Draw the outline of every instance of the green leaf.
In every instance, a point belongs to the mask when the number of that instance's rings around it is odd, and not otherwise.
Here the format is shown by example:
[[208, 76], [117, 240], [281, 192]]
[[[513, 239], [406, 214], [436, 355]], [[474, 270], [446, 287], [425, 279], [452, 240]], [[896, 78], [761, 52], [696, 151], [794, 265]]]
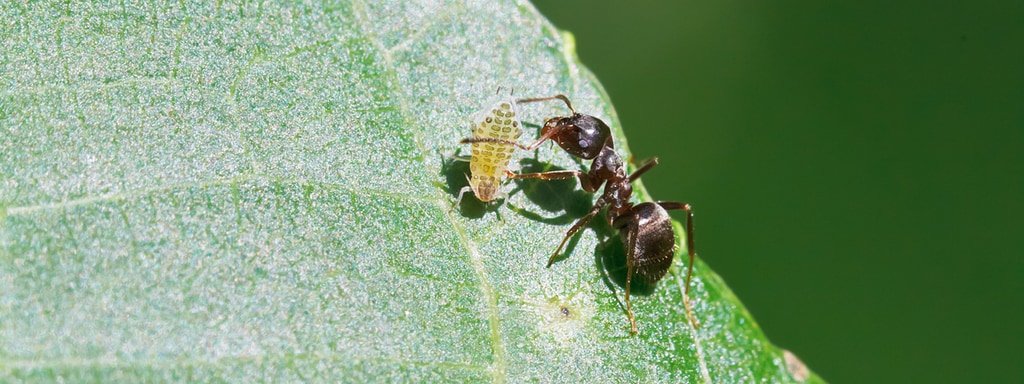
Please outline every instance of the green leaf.
[[[771, 344], [719, 277], [698, 261], [691, 294], [701, 329], [690, 327], [683, 312], [684, 255], [657, 287], [637, 287], [633, 302], [640, 331], [631, 337], [622, 301], [622, 250], [616, 234], [599, 221], [571, 242], [566, 256], [549, 269], [544, 264], [567, 228], [593, 201], [572, 182], [509, 183], [509, 205], [485, 206], [471, 198], [452, 210], [467, 167], [451, 158], [468, 132], [468, 118], [502, 86], [526, 97], [568, 93], [579, 110], [604, 118], [614, 127], [617, 149], [628, 159], [627, 145], [606, 94], [574, 56], [571, 35], [559, 34], [530, 4], [507, 2], [352, 2], [326, 6], [278, 3], [236, 4], [185, 1], [157, 4], [50, 2], [7, 2], [0, 11], [0, 376], [29, 381], [317, 381], [790, 382], [799, 363]], [[535, 153], [517, 152], [512, 166], [536, 170], [587, 166], [546, 145]], [[521, 106], [529, 137], [546, 118], [566, 111], [556, 102]], [[671, 164], [663, 164], [644, 177], [671, 177]], [[637, 198], [650, 199], [639, 185]]]

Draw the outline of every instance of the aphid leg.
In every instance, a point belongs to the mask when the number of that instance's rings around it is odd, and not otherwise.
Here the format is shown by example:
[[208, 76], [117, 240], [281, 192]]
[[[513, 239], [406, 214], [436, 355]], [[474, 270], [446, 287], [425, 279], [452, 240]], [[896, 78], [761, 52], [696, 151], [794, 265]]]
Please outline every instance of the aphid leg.
[[[468, 192], [472, 192], [472, 187], [468, 185], [461, 189], [455, 202], [451, 209], [452, 210], [453, 210], [460, 205], [464, 195]], [[471, 182], [469, 176], [465, 175], [468, 184]]]
[[509, 197], [509, 194], [503, 190], [499, 190], [495, 195], [494, 199], [492, 201], [493, 203], [498, 204], [498, 200], [500, 199], [502, 204], [506, 203]]
[[578, 220], [568, 231], [558, 247], [547, 263], [547, 267], [550, 268], [554, 261], [570, 238], [591, 221], [600, 211], [604, 206], [608, 204], [608, 201], [603, 196], [597, 200], [597, 201], [589, 212], [583, 217]]
[[520, 99], [516, 100], [516, 103], [526, 103], [544, 101], [552, 100], [556, 99], [561, 100], [565, 103], [572, 113], [575, 114], [576, 112], [568, 98], [562, 94], [552, 96], [548, 97], [532, 98], [528, 98]]
[[695, 328], [699, 328], [700, 324], [693, 312], [689, 297], [690, 284], [692, 276], [694, 259], [696, 255], [694, 242], [693, 215], [692, 207], [688, 203], [674, 202], [658, 202], [659, 205], [666, 210], [682, 210], [686, 212], [686, 243], [689, 260], [684, 292], [684, 302], [688, 317]]

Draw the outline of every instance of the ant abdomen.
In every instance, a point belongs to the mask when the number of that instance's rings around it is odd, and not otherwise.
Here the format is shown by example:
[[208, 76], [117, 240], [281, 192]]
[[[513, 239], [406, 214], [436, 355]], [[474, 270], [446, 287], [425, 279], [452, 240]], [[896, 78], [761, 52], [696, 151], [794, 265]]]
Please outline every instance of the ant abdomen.
[[619, 216], [612, 224], [613, 228], [619, 229], [627, 254], [634, 256], [626, 260], [627, 264], [643, 284], [653, 284], [659, 281], [666, 273], [671, 266], [673, 260], [676, 247], [674, 232], [671, 223], [671, 219], [666, 210], [656, 203], [644, 202], [634, 206], [628, 216]]

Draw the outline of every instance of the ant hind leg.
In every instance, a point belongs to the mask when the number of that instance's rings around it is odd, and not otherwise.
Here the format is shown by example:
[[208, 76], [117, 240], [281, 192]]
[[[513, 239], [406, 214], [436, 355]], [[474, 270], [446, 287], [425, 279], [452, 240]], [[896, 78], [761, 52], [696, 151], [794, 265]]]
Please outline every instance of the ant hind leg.
[[700, 324], [694, 315], [689, 297], [690, 284], [693, 272], [693, 265], [696, 254], [694, 241], [693, 218], [693, 212], [692, 208], [688, 203], [674, 202], [658, 202], [659, 205], [666, 210], [682, 210], [686, 212], [686, 244], [689, 261], [687, 274], [685, 282], [684, 295], [684, 303], [688, 316], [695, 328], [699, 328]]

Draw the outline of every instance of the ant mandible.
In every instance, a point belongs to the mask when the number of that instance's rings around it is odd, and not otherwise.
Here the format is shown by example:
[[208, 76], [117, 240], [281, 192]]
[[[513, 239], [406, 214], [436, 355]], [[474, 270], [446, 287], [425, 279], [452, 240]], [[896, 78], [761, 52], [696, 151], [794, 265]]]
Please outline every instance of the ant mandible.
[[699, 326], [690, 306], [688, 295], [695, 253], [693, 230], [693, 213], [689, 204], [677, 202], [645, 202], [634, 205], [629, 200], [633, 192], [631, 183], [659, 163], [656, 158], [649, 161], [631, 175], [627, 175], [622, 159], [615, 151], [609, 127], [596, 117], [579, 113], [573, 108], [568, 98], [560, 94], [551, 97], [520, 99], [517, 103], [557, 100], [563, 101], [573, 114], [568, 117], [555, 117], [547, 120], [537, 141], [528, 145], [504, 140], [484, 138], [463, 140], [463, 143], [478, 142], [490, 142], [514, 145], [527, 151], [535, 149], [548, 140], [552, 140], [571, 155], [593, 162], [588, 172], [570, 170], [522, 174], [516, 174], [506, 170], [507, 177], [518, 179], [533, 178], [547, 180], [578, 178], [583, 189], [589, 193], [595, 193], [604, 184], [604, 191], [587, 214], [576, 222], [567, 232], [559, 246], [549, 260], [547, 266], [551, 266], [569, 239], [590, 222], [605, 206], [609, 207], [607, 217], [609, 225], [619, 231], [626, 249], [627, 278], [625, 300], [632, 333], [637, 333], [635, 317], [631, 307], [630, 286], [634, 272], [645, 284], [653, 284], [660, 280], [671, 266], [676, 246], [674, 232], [667, 211], [677, 209], [686, 211], [686, 241], [689, 259], [684, 301], [688, 316], [695, 327]]

